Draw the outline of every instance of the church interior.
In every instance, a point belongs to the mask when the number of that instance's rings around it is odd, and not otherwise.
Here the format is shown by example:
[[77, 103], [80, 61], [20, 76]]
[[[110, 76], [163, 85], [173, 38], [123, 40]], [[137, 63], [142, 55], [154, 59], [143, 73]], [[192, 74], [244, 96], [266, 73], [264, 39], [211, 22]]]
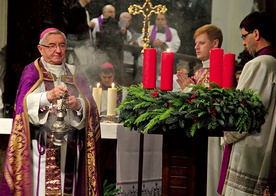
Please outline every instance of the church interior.
[[[0, 76], [4, 85], [2, 97], [3, 103], [2, 118], [11, 118], [17, 89], [21, 74], [26, 65], [34, 61], [39, 55], [37, 48], [39, 36], [44, 29], [51, 27], [56, 27], [62, 31], [66, 32], [67, 19], [70, 8], [77, 0], [38, 0], [16, 1], [0, 0], [0, 44], [1, 54], [0, 58], [1, 66], [0, 70], [4, 69], [4, 76]], [[169, 25], [177, 30], [181, 43], [180, 47], [176, 53], [175, 67], [182, 64], [186, 65], [191, 70], [200, 63], [196, 57], [194, 50], [193, 32], [199, 27], [205, 24], [214, 24], [220, 27], [224, 36], [224, 40], [222, 46], [225, 52], [230, 52], [236, 55], [236, 63], [237, 69], [242, 69], [246, 56], [240, 39], [241, 33], [239, 27], [240, 21], [248, 14], [253, 11], [266, 11], [273, 19], [276, 24], [276, 1], [272, 0], [210, 0], [150, 0], [153, 5], [161, 4], [166, 6], [167, 10], [166, 14]], [[97, 17], [101, 14], [103, 6], [107, 4], [112, 4], [116, 10], [115, 20], [119, 20], [120, 13], [127, 12], [129, 6], [134, 4], [143, 5], [144, 0], [100, 0], [92, 1], [87, 6], [90, 19]], [[5, 158], [5, 152], [9, 135], [0, 133], [0, 181], [1, 181]], [[143, 15], [132, 15], [132, 20], [131, 27], [137, 32], [142, 33], [143, 23]], [[106, 167], [107, 176], [112, 182], [116, 183], [116, 175], [114, 178], [114, 164], [109, 163]], [[114, 141], [109, 142], [104, 139], [105, 150], [112, 149], [116, 153], [116, 146], [119, 141]], [[116, 154], [109, 154], [107, 158], [116, 161]], [[120, 70], [122, 75], [121, 82], [124, 82], [124, 74], [128, 70]], [[156, 184], [152, 184], [155, 186], [157, 195], [160, 193], [160, 187]], [[197, 192], [199, 195], [206, 192], [206, 186], [201, 192]], [[154, 23], [154, 16], [151, 16], [151, 23]], [[86, 73], [94, 74], [92, 69]], [[202, 181], [206, 183], [206, 179], [198, 179]], [[133, 77], [130, 81], [134, 80], [136, 76], [130, 76]], [[203, 169], [198, 172], [207, 172]], [[141, 52], [141, 48], [135, 49]], [[172, 142], [171, 145], [179, 145]], [[151, 191], [151, 195], [154, 195], [154, 191]], [[198, 167], [203, 167], [199, 163]], [[146, 138], [145, 142], [149, 142]], [[128, 79], [128, 74], [125, 79]]]

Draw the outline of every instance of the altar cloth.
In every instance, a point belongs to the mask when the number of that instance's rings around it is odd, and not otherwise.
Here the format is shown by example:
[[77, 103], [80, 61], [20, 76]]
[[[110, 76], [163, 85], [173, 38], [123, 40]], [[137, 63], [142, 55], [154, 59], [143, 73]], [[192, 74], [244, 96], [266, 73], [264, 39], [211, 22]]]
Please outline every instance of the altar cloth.
[[[101, 129], [101, 138], [108, 139], [117, 139], [117, 132], [118, 126], [122, 126], [123, 127], [121, 124], [115, 123], [108, 123], [102, 122], [100, 123]], [[3, 134], [10, 134], [12, 127], [12, 118], [0, 118], [0, 135]]]
[[[118, 131], [117, 136], [117, 171], [116, 169], [117, 177], [117, 187], [122, 189], [121, 190], [118, 195], [138, 195], [138, 179], [139, 157], [139, 148], [140, 134], [135, 131], [131, 131]], [[162, 188], [162, 149], [163, 135], [148, 134], [144, 134], [144, 145], [143, 158], [142, 191], [143, 195], [150, 195], [161, 196]]]
[[[116, 166], [116, 182], [117, 187], [121, 189], [118, 195], [130, 195], [134, 196], [138, 195], [138, 174], [139, 152], [139, 144], [140, 134], [135, 131], [131, 131], [127, 128], [122, 125], [124, 124], [109, 122], [100, 122], [101, 130], [101, 139], [117, 139]], [[142, 191], [144, 195], [150, 195], [161, 196], [162, 174], [162, 147], [163, 135], [144, 134], [144, 145], [143, 168], [143, 172]], [[11, 131], [12, 125], [12, 118], [0, 118], [0, 135], [2, 134], [9, 135]]]

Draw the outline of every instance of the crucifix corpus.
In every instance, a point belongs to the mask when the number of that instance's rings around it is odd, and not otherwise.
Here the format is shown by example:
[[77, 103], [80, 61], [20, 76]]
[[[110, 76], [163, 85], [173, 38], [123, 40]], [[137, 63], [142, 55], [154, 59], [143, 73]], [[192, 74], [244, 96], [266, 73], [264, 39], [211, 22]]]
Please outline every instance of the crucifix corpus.
[[152, 13], [157, 14], [164, 14], [167, 10], [166, 6], [160, 4], [153, 7], [151, 2], [149, 1], [151, 0], [146, 0], [142, 7], [138, 5], [134, 4], [135, 5], [130, 5], [129, 9], [128, 7], [128, 12], [133, 15], [136, 15], [142, 13], [144, 17], [142, 33], [143, 33], [143, 39], [142, 37], [143, 46], [142, 44], [143, 48], [144, 49], [149, 47], [150, 40], [149, 36], [150, 26], [150, 17]]

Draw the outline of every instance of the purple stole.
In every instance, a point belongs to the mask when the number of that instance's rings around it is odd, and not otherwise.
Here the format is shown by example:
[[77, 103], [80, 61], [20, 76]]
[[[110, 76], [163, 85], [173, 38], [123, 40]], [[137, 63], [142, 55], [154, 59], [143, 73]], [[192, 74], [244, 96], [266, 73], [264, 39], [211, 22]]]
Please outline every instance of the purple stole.
[[[48, 139], [48, 144], [46, 150], [46, 162], [45, 185], [45, 195], [53, 195], [53, 193], [56, 195], [61, 195], [61, 175], [60, 166], [56, 163], [60, 163], [60, 146], [53, 146], [51, 139]], [[66, 156], [65, 178], [64, 183], [64, 194], [72, 194], [73, 188], [73, 183], [76, 178], [75, 174], [76, 170], [77, 156], [77, 144], [76, 140], [77, 136], [75, 133], [73, 139], [68, 132], [67, 144], [67, 148], [69, 152]], [[61, 76], [61, 81], [67, 85], [68, 91], [70, 95], [78, 96], [78, 93], [73, 81], [73, 77], [70, 71], [65, 64], [65, 70], [68, 75]], [[56, 80], [56, 75], [47, 71], [44, 67], [40, 61], [40, 67], [43, 73], [43, 77], [46, 91], [49, 91], [54, 88], [54, 83], [52, 82]], [[76, 186], [75, 189], [76, 191]]]
[[130, 35], [134, 35], [136, 32], [132, 29], [126, 29], [130, 31], [129, 32], [132, 34]]
[[[43, 74], [40, 68], [37, 59], [36, 61], [26, 66], [22, 74], [16, 96], [15, 107], [13, 115], [13, 120], [12, 129], [7, 149], [6, 162], [5, 161], [4, 173], [0, 187], [0, 195], [10, 196], [15, 195], [21, 195], [26, 196], [33, 195], [32, 173], [31, 160], [31, 150], [30, 129], [26, 103], [26, 96], [39, 86], [43, 80]], [[99, 115], [97, 111], [97, 107], [93, 98], [90, 88], [86, 84], [88, 83], [82, 78], [83, 74], [77, 73], [79, 71], [76, 69], [73, 79], [77, 89], [83, 98], [86, 104], [85, 107], [87, 116], [86, 117], [86, 128], [80, 132], [80, 137], [81, 141], [80, 148], [79, 168], [78, 173], [78, 181], [76, 195], [82, 196], [91, 195], [99, 196], [103, 195], [102, 185], [102, 181], [100, 173], [100, 140], [101, 136]]]
[[276, 47], [274, 47], [271, 45], [269, 46], [268, 46], [262, 49], [256, 53], [256, 56], [266, 55], [270, 55], [274, 57], [275, 59], [276, 57]]
[[228, 168], [228, 167], [230, 156], [232, 149], [232, 144], [226, 144], [224, 150], [222, 160], [222, 164], [221, 168], [219, 181], [217, 191], [220, 195], [222, 194], [224, 183], [226, 176]]
[[192, 78], [195, 83], [195, 84], [199, 84], [203, 86], [207, 83], [209, 82], [209, 68], [202, 68], [198, 70], [197, 70]]
[[99, 29], [100, 29], [103, 23], [103, 19], [100, 15], [98, 18]]
[[[166, 24], [165, 30], [166, 38], [166, 42], [170, 42], [172, 39], [172, 35], [171, 31], [167, 25]], [[151, 32], [150, 39], [152, 43], [156, 38], [157, 31], [157, 27], [155, 24]]]

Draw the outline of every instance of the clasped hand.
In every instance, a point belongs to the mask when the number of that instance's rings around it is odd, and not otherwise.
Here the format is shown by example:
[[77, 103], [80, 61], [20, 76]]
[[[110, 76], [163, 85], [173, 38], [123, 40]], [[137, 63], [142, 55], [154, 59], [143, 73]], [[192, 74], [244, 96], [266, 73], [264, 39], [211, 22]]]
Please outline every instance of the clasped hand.
[[177, 71], [177, 75], [176, 73], [177, 78], [176, 80], [180, 86], [182, 90], [186, 88], [187, 86], [191, 84], [195, 84], [194, 81], [183, 72], [181, 71]]
[[153, 46], [156, 47], [161, 47], [162, 46], [164, 42], [163, 42], [159, 39], [157, 39], [153, 41]]
[[[62, 86], [55, 86], [52, 90], [48, 91], [47, 92], [46, 96], [49, 102], [52, 103], [54, 101], [61, 99], [65, 92], [69, 91], [68, 90], [66, 87]], [[81, 104], [79, 100], [73, 95], [69, 95], [66, 99], [67, 108], [70, 109], [75, 110], [79, 110], [81, 108]]]

